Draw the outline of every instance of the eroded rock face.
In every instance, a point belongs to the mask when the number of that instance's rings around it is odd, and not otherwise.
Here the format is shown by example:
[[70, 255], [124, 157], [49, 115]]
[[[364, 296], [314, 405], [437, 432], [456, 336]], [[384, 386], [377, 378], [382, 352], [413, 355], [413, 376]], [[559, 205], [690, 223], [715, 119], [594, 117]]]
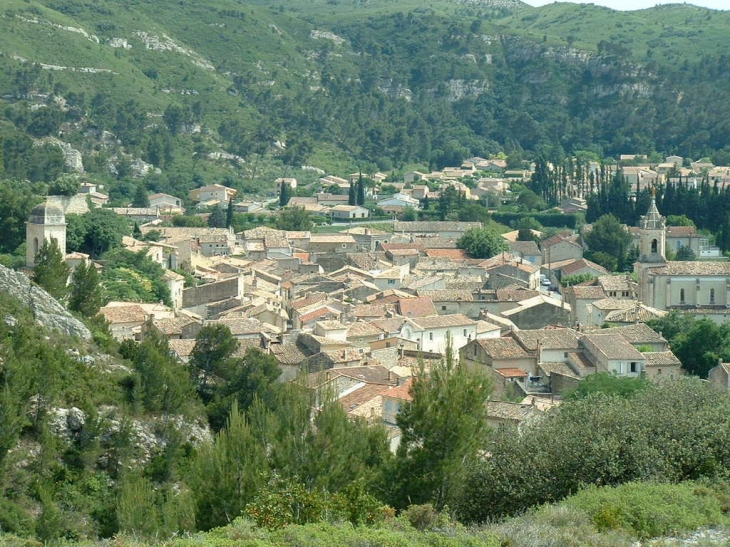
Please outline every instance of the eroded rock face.
[[12, 270], [0, 265], [0, 290], [4, 291], [18, 299], [31, 310], [38, 324], [42, 326], [72, 337], [78, 337], [84, 340], [92, 340], [92, 335], [85, 325], [71, 315], [66, 309], [44, 290], [32, 283], [27, 276], [22, 273]]

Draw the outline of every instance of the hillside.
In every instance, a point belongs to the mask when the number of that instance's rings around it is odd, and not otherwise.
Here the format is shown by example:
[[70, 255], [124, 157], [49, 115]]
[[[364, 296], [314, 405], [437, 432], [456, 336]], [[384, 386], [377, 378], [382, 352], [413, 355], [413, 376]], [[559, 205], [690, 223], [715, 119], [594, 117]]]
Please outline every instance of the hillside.
[[59, 149], [52, 143], [33, 147], [31, 139], [59, 137], [82, 154], [85, 172], [111, 185], [113, 202], [123, 203], [133, 195], [134, 186], [129, 181], [141, 159], [153, 168], [144, 182], [150, 191], [184, 192], [203, 183], [225, 181], [247, 192], [267, 191], [272, 178], [287, 173], [307, 178], [300, 165], [312, 165], [337, 173], [370, 166], [387, 171], [417, 164], [443, 166], [473, 155], [546, 152], [554, 155], [588, 148], [600, 156], [634, 152], [728, 157], [728, 58], [723, 49], [730, 13], [674, 4], [636, 12], [618, 12], [590, 5], [554, 4], [534, 9], [516, 0], [401, 2], [297, 1], [275, 5], [265, 1], [125, 2], [118, 0], [6, 0], [0, 22], [0, 95], [3, 101], [4, 164], [6, 177], [50, 181], [64, 169]]

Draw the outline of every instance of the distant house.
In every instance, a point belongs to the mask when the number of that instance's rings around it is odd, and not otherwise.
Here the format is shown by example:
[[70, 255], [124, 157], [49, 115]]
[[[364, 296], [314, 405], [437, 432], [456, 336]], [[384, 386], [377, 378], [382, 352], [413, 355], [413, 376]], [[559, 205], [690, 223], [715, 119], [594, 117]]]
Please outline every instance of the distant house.
[[131, 221], [141, 223], [147, 223], [159, 219], [160, 214], [160, 210], [156, 207], [137, 208], [133, 207], [116, 207], [109, 209], [117, 214], [125, 217]]
[[598, 372], [604, 372], [613, 373], [621, 376], [638, 377], [646, 370], [646, 358], [620, 334], [612, 334], [586, 334], [581, 339], [581, 344], [587, 357], [595, 364]]
[[277, 178], [275, 181], [277, 195], [280, 194], [282, 185], [287, 185], [291, 189], [297, 189], [297, 178]]
[[420, 209], [420, 201], [404, 193], [398, 193], [391, 197], [385, 199], [378, 202], [377, 206], [388, 212], [401, 212], [408, 207], [415, 209]]
[[173, 213], [184, 212], [183, 204], [181, 199], [166, 193], [156, 193], [149, 196], [149, 201], [150, 207], [157, 208], [162, 212]]
[[419, 342], [419, 350], [443, 354], [446, 350], [447, 339], [450, 335], [453, 350], [457, 351], [472, 340], [476, 339], [476, 322], [464, 315], [459, 314], [455, 315], [443, 315], [409, 318], [401, 328], [400, 335], [406, 339]]
[[189, 195], [191, 200], [199, 203], [216, 202], [220, 203], [223, 202], [227, 203], [231, 199], [237, 194], [237, 190], [218, 184], [214, 184], [192, 190]]
[[343, 220], [365, 219], [369, 217], [369, 210], [361, 206], [343, 205], [336, 205], [330, 209], [330, 214], [332, 221]]

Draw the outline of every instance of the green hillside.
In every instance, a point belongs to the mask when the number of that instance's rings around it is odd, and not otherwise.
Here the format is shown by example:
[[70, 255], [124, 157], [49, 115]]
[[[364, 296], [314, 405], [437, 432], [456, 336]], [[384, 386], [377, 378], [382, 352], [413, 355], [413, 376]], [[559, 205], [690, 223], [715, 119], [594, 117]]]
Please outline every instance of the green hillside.
[[[251, 194], [270, 191], [272, 179], [287, 173], [309, 181], [315, 176], [298, 168], [306, 164], [342, 174], [359, 168], [392, 171], [415, 165], [444, 166], [474, 155], [486, 156], [497, 152], [558, 155], [587, 148], [600, 156], [636, 152], [727, 158], [730, 60], [723, 50], [730, 14], [680, 4], [633, 12], [618, 12], [590, 5], [554, 4], [534, 9], [516, 0], [402, 2], [393, 0], [363, 2], [304, 0], [282, 3], [236, 1], [6, 0], [0, 22], [0, 78], [5, 177], [49, 181], [65, 169], [57, 148], [32, 148], [30, 138], [59, 137], [81, 151], [88, 176], [107, 184], [115, 204], [129, 203], [137, 183], [124, 163], [140, 158], [160, 170], [143, 180], [148, 190], [182, 194], [205, 183], [224, 182]], [[216, 150], [238, 155], [238, 160], [209, 159]]]

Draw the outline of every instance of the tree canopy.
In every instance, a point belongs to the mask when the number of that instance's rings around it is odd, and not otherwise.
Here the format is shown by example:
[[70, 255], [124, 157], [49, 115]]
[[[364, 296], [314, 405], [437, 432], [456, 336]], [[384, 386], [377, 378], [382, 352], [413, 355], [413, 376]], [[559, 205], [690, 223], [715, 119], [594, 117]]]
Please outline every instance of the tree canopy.
[[508, 249], [506, 241], [502, 238], [500, 234], [493, 230], [488, 228], [470, 228], [461, 236], [457, 242], [457, 247], [464, 250], [473, 258], [489, 258], [499, 253]]

